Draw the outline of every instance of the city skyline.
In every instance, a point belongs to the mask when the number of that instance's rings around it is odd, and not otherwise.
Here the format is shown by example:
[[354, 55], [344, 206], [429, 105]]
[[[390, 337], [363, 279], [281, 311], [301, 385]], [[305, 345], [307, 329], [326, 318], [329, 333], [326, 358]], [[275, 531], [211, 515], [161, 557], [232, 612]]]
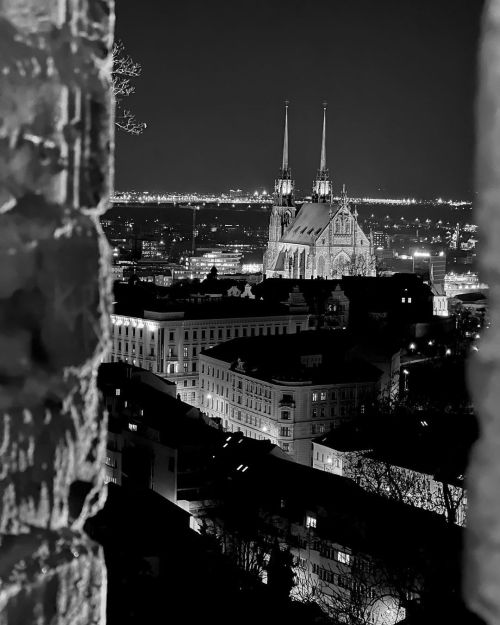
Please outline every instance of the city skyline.
[[[327, 150], [330, 173], [336, 190], [344, 183], [361, 195], [472, 198], [473, 106], [478, 21], [482, 2], [381, 2], [375, 7], [364, 1], [349, 3], [286, 3], [279, 1], [267, 6], [259, 1], [240, 3], [236, 8], [223, 1], [206, 4], [193, 0], [180, 6], [146, 6], [138, 22], [136, 12], [124, 3], [117, 7], [117, 37], [124, 41], [128, 52], [144, 68], [129, 105], [149, 125], [143, 136], [117, 135], [116, 188], [158, 191], [173, 187], [184, 193], [194, 189], [207, 193], [231, 187], [271, 189], [280, 165], [284, 99], [290, 100], [290, 163], [298, 188], [309, 189], [319, 164], [323, 100], [328, 102]], [[151, 36], [142, 37], [145, 28]]]

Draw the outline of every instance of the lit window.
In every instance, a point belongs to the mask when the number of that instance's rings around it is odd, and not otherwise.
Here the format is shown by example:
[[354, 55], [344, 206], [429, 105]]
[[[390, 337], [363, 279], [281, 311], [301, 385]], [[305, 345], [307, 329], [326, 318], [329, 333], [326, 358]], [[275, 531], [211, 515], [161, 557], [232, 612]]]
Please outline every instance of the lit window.
[[132, 431], [137, 431], [137, 424], [131, 423], [129, 423], [129, 430]]
[[341, 551], [337, 551], [336, 554], [336, 560], [337, 560], [342, 563], [346, 564], [350, 564], [350, 555], [346, 553]]
[[118, 387], [115, 392], [116, 396], [120, 396], [121, 391]]
[[315, 517], [308, 515], [306, 517], [306, 524], [305, 522], [306, 528], [316, 528], [317, 524], [317, 520], [316, 517]]
[[320, 399], [323, 401], [326, 400], [327, 396], [327, 395], [326, 391], [321, 391], [320, 395]]
[[318, 401], [318, 392], [313, 392], [312, 395], [312, 400], [313, 402]]

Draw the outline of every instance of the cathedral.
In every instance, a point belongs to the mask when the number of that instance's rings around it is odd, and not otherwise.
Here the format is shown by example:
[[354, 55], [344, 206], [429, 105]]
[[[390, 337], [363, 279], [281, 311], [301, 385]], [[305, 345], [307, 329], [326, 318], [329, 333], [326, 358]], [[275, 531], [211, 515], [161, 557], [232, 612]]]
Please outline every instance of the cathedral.
[[344, 275], [375, 276], [375, 260], [372, 243], [358, 224], [356, 208], [352, 212], [344, 186], [338, 202], [333, 202], [332, 187], [326, 162], [326, 104], [323, 109], [323, 126], [320, 165], [313, 187], [312, 201], [303, 203], [297, 210], [294, 203], [294, 185], [288, 160], [288, 102], [285, 108], [285, 121], [282, 164], [280, 177], [275, 184], [274, 203], [270, 217], [268, 246], [264, 256], [264, 275], [268, 278], [276, 277], [291, 278], [323, 278], [327, 279], [340, 278]]

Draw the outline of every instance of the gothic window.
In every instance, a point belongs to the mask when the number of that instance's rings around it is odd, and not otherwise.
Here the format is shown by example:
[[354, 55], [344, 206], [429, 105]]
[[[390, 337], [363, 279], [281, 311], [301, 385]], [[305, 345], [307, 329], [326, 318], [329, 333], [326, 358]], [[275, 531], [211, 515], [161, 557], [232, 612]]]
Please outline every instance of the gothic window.
[[321, 256], [318, 260], [318, 268], [317, 272], [318, 276], [323, 276], [325, 272], [325, 261], [324, 257]]
[[351, 225], [350, 216], [346, 213], [341, 213], [336, 219], [334, 223], [334, 234], [350, 234], [351, 230]]

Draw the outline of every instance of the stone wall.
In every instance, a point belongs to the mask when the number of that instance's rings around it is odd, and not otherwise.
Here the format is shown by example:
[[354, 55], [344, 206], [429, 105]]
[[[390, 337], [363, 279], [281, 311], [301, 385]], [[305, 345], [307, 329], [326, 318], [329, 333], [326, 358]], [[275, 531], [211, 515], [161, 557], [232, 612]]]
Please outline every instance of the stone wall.
[[491, 625], [500, 624], [500, 386], [498, 382], [500, 378], [500, 0], [488, 0], [484, 8], [479, 66], [479, 87], [477, 109], [476, 189], [478, 194], [475, 210], [475, 223], [479, 224], [482, 241], [480, 252], [481, 280], [488, 282], [491, 314], [491, 327], [483, 337], [479, 351], [470, 365], [470, 387], [480, 419], [481, 436], [474, 449], [468, 473], [469, 508], [464, 568], [465, 580], [464, 592], [469, 607]]
[[110, 192], [113, 143], [112, 104], [110, 84], [112, 32], [114, 23], [113, 0], [0, 0], [0, 625], [104, 623], [106, 575], [101, 548], [90, 541], [81, 530], [86, 519], [102, 506], [106, 495], [102, 463], [105, 451], [106, 421], [100, 408], [96, 385], [97, 368], [109, 343], [110, 282], [108, 276], [108, 249], [99, 224], [99, 214], [105, 210]]

